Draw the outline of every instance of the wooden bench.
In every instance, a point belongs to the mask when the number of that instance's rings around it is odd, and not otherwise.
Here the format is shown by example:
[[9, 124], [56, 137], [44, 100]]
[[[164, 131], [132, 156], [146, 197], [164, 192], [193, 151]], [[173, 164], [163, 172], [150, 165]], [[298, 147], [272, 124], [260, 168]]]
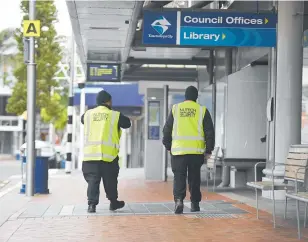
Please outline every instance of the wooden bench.
[[[275, 200], [274, 191], [281, 190], [285, 190], [287, 195], [289, 190], [291, 190], [298, 186], [296, 182], [303, 183], [306, 178], [307, 163], [308, 157], [308, 145], [292, 145], [290, 147], [288, 155], [285, 163], [272, 163], [272, 177], [271, 181], [257, 181], [257, 166], [267, 162], [259, 162], [255, 164], [255, 182], [247, 182], [247, 186], [255, 188], [256, 196], [257, 218], [259, 218], [258, 195], [258, 190], [267, 191], [271, 191], [273, 198], [273, 225], [275, 229], [276, 223]], [[276, 166], [281, 166], [285, 167], [284, 178], [284, 182], [279, 182], [275, 181], [276, 176], [274, 175], [274, 171]], [[287, 200], [289, 196], [286, 195], [285, 201], [285, 205], [284, 218], [286, 218], [287, 206]], [[301, 170], [305, 171], [300, 173], [297, 172]], [[300, 179], [296, 179], [297, 175], [297, 173]]]
[[[307, 193], [308, 183], [307, 184], [308, 177], [307, 173], [308, 169], [308, 146], [303, 146], [299, 147], [294, 147], [292, 151], [294, 151], [290, 157], [289, 162], [295, 167], [292, 169], [288, 168], [288, 178], [292, 179], [295, 183], [294, 190], [290, 192], [290, 190], [286, 192], [286, 199], [295, 199], [296, 201], [297, 220], [298, 232], [298, 238], [301, 239], [300, 219], [299, 208], [299, 202], [305, 203], [304, 227], [306, 227], [307, 219], [308, 197], [308, 191]], [[299, 184], [302, 185], [301, 190], [299, 190]], [[301, 151], [299, 154], [299, 148]], [[286, 169], [287, 171], [287, 166]]]
[[213, 192], [215, 191], [216, 179], [216, 166], [221, 164], [221, 162], [218, 157], [219, 147], [215, 147], [209, 159], [208, 158], [206, 162], [207, 174], [207, 191], [209, 191], [209, 175], [212, 174], [213, 174], [213, 179], [214, 183], [213, 188]]

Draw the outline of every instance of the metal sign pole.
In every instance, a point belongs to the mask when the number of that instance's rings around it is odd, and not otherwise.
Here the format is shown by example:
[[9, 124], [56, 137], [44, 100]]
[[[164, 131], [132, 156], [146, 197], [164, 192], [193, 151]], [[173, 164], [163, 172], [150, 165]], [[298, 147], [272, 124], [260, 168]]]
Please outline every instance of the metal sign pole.
[[[165, 124], [167, 120], [168, 116], [168, 111], [169, 103], [168, 105], [169, 91], [169, 87], [168, 85], [164, 85], [163, 90], [164, 90], [164, 94], [163, 117], [163, 123]], [[168, 151], [165, 149], [164, 148], [163, 155], [163, 177], [162, 177], [165, 182], [168, 180]]]
[[[36, 74], [35, 51], [35, 41], [34, 37], [30, 37], [29, 50], [29, 62], [27, 66], [27, 121], [28, 119], [27, 126], [27, 171], [26, 194], [28, 196], [34, 196], [34, 172], [36, 155], [35, 150], [35, 120], [36, 114], [35, 116], [36, 110]], [[35, 20], [35, 8], [36, 0], [29, 0], [29, 20]]]

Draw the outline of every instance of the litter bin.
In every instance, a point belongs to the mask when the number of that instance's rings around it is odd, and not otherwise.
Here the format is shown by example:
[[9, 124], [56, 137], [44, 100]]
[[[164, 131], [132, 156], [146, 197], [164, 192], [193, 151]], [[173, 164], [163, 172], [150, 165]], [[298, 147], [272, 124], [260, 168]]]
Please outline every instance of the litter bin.
[[[36, 142], [35, 141], [36, 154], [34, 174], [34, 193], [37, 194], [49, 194], [48, 181], [48, 177], [49, 163], [48, 161], [49, 157], [41, 156], [41, 155], [40, 151], [43, 147]], [[24, 194], [26, 191], [26, 174], [27, 160], [26, 153], [25, 151], [22, 157], [22, 186], [20, 190], [20, 193]], [[24, 144], [21, 148], [25, 150], [26, 144]]]

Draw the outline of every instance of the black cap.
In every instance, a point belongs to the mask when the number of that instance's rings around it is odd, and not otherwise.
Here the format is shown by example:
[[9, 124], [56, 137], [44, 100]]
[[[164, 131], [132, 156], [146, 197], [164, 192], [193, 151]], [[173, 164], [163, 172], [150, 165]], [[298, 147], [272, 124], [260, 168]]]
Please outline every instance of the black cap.
[[101, 105], [110, 101], [111, 99], [111, 95], [107, 92], [103, 90], [99, 92], [96, 99], [97, 105]]
[[185, 99], [187, 100], [196, 101], [198, 98], [198, 92], [197, 88], [193, 86], [188, 86], [190, 87], [186, 88], [185, 95]]

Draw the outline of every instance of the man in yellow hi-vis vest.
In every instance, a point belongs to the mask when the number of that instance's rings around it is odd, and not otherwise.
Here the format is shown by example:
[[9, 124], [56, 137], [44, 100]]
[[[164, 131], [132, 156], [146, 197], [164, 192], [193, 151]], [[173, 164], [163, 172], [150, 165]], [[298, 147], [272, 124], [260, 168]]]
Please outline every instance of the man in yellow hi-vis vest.
[[100, 91], [97, 96], [97, 107], [93, 109], [87, 110], [81, 118], [81, 121], [84, 125], [84, 156], [82, 169], [84, 177], [88, 184], [87, 194], [88, 198], [88, 213], [96, 213], [96, 207], [99, 202], [100, 186], [101, 178], [103, 181], [104, 187], [107, 198], [110, 200], [110, 210], [113, 211], [124, 207], [125, 205], [124, 201], [118, 201], [118, 193], [117, 189], [119, 169], [118, 161], [119, 145], [121, 134], [121, 128], [126, 129], [130, 127], [131, 125], [130, 119], [119, 112], [111, 110], [112, 102], [111, 95], [105, 91]]
[[163, 130], [163, 143], [166, 149], [171, 152], [171, 164], [174, 175], [174, 183], [173, 192], [175, 203], [175, 213], [179, 214], [183, 213], [183, 201], [186, 196], [186, 185], [187, 171], [188, 173], [188, 179], [192, 212], [200, 211], [199, 203], [202, 198], [200, 190], [200, 185], [201, 181], [200, 174], [201, 167], [204, 162], [204, 156], [209, 157], [215, 145], [215, 134], [212, 119], [210, 114], [206, 107], [200, 106], [196, 101], [198, 98], [198, 91], [195, 87], [191, 86], [185, 90], [185, 97], [186, 101], [172, 106], [172, 110], [167, 120]]

